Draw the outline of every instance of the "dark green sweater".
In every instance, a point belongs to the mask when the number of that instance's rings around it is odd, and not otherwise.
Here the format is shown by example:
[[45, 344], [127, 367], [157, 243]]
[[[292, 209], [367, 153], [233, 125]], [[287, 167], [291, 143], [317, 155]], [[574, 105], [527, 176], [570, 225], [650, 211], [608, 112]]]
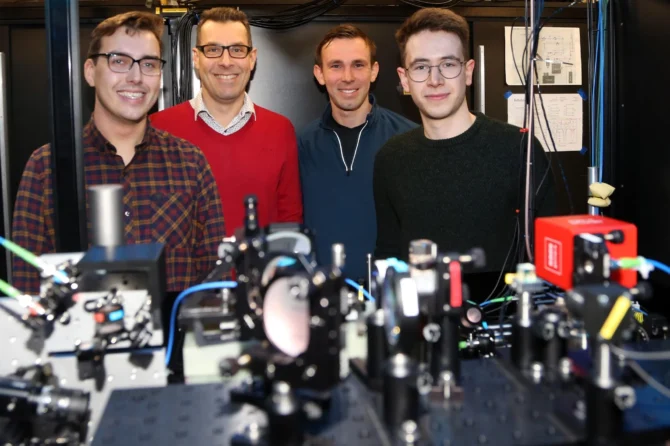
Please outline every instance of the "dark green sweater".
[[[525, 185], [525, 159], [521, 159], [521, 141], [523, 135], [517, 127], [478, 114], [474, 124], [463, 134], [447, 140], [428, 140], [422, 127], [391, 138], [376, 156], [373, 181], [378, 233], [375, 254], [377, 258], [396, 257], [407, 259], [409, 241], [422, 238], [437, 242], [440, 252], [465, 252], [474, 247], [484, 248], [487, 256], [487, 271], [500, 271], [513, 238], [518, 216], [521, 233], [523, 235], [523, 214], [516, 211], [524, 207], [520, 178]], [[544, 182], [534, 206], [542, 215], [551, 215], [555, 203], [551, 171]], [[534, 150], [534, 174], [536, 189], [544, 175], [548, 162], [540, 144], [536, 140]], [[508, 263], [506, 269], [515, 266]]]

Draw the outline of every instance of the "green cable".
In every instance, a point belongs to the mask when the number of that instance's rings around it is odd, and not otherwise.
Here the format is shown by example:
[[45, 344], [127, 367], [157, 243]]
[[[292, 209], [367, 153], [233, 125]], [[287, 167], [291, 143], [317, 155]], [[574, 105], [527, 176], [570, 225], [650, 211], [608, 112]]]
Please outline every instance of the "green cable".
[[32, 310], [39, 315], [45, 315], [46, 313], [43, 306], [38, 303], [33, 301], [31, 297], [23, 294], [15, 288], [6, 282], [0, 279], [0, 293], [4, 293], [9, 297], [14, 298], [23, 306]]
[[9, 297], [16, 298], [18, 299], [23, 294], [0, 278], [0, 291]]
[[69, 280], [67, 274], [58, 270], [45, 262], [34, 254], [11, 241], [0, 236], [0, 243], [7, 249], [25, 261], [41, 271], [43, 271], [50, 275], [53, 275], [56, 279], [62, 283], [68, 283]]
[[487, 301], [487, 305], [495, 303], [503, 302], [507, 300], [510, 300], [515, 298], [515, 296], [505, 296], [507, 297], [503, 297], [497, 298]]
[[622, 269], [635, 269], [641, 266], [645, 263], [645, 259], [642, 257], [637, 257], [633, 258], [624, 258], [618, 259], [618, 266]]
[[11, 251], [16, 255], [28, 263], [37, 268], [41, 270], [44, 269], [43, 265], [38, 257], [29, 251], [23, 248], [9, 240], [3, 238], [2, 244], [5, 248]]

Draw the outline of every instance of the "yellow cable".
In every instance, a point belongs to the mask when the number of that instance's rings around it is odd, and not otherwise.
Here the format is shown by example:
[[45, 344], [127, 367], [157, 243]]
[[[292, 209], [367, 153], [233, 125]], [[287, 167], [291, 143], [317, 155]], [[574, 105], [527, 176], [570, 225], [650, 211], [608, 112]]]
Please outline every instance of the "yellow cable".
[[631, 305], [631, 301], [627, 298], [623, 296], [619, 296], [603, 325], [600, 331], [600, 336], [606, 340], [611, 340], [614, 334], [621, 323]]

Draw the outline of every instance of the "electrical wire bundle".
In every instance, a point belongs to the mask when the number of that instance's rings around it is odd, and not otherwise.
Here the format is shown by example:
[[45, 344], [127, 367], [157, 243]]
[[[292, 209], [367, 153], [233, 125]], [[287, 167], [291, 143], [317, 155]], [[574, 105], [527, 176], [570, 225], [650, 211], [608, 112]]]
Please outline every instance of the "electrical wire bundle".
[[607, 40], [605, 23], [608, 23], [608, 12], [609, 0], [598, 0], [598, 13], [597, 26], [594, 39], [592, 26], [593, 22], [593, 0], [587, 0], [589, 59], [589, 85], [590, 111], [589, 122], [591, 130], [591, 166], [598, 167], [598, 181], [603, 182], [604, 152], [605, 114], [605, 102], [604, 95]]
[[254, 15], [249, 17], [250, 25], [267, 29], [284, 30], [296, 27], [305, 24], [322, 15], [340, 7], [347, 0], [312, 0], [312, 1], [269, 15]]
[[175, 104], [187, 101], [191, 99], [193, 95], [192, 86], [192, 75], [193, 71], [191, 57], [191, 37], [193, 28], [199, 20], [196, 10], [190, 10], [178, 19], [172, 31], [174, 32], [171, 47], [171, 60], [175, 62], [171, 65], [172, 79], [172, 96]]
[[419, 8], [427, 8], [431, 7], [446, 8], [451, 8], [456, 6], [460, 4], [473, 4], [485, 2], [494, 2], [501, 3], [513, 1], [519, 1], [517, 0], [450, 0], [440, 1], [412, 0], [400, 0], [400, 2], [409, 5]]
[[[505, 285], [502, 290], [498, 290], [503, 275], [508, 265], [515, 265], [524, 258], [524, 250], [532, 262], [532, 235], [530, 225], [532, 218], [532, 200], [539, 192], [551, 170], [552, 158], [552, 152], [558, 153], [556, 146], [543, 102], [541, 90], [538, 84], [537, 95], [541, 105], [542, 117], [538, 107], [534, 107], [534, 114], [539, 122], [543, 118], [549, 137], [544, 134], [544, 128], [539, 126], [545, 141], [552, 141], [547, 154], [548, 160], [548, 165], [538, 185], [534, 187], [535, 182], [531, 172], [534, 138], [534, 126], [529, 125], [528, 106], [524, 115], [523, 129], [529, 129], [521, 134], [519, 150], [520, 156], [520, 165], [527, 167], [519, 172], [520, 192], [519, 203], [526, 202], [521, 195], [528, 192], [528, 201], [524, 207], [524, 218], [528, 218], [522, 226], [517, 215], [517, 221], [512, 240], [498, 279], [493, 289], [489, 295], [483, 302], [488, 302], [494, 296], [505, 295], [510, 289]], [[552, 18], [577, 3], [575, 1], [554, 11], [549, 17], [541, 20], [544, 7], [544, 0], [526, 0], [526, 15], [524, 19], [527, 28], [529, 21], [529, 1], [535, 2], [538, 7], [534, 15], [535, 24], [533, 33], [526, 32], [526, 42], [522, 55], [521, 70], [519, 70], [516, 58], [513, 35], [515, 26], [521, 17], [517, 18], [512, 22], [510, 40], [513, 63], [520, 81], [526, 89], [526, 103], [530, 102], [530, 92], [534, 89], [528, 87], [531, 77], [531, 67], [535, 67], [535, 59], [537, 55], [537, 44], [541, 30]], [[571, 193], [561, 160], [558, 157], [558, 163], [569, 202], [570, 212], [574, 212]], [[505, 310], [509, 302], [505, 302], [501, 309]], [[530, 164], [528, 164], [528, 155], [530, 155]]]
[[[176, 62], [171, 65], [172, 83], [172, 96], [175, 104], [190, 100], [193, 96], [192, 86], [193, 80], [193, 71], [191, 54], [192, 44], [191, 38], [193, 27], [198, 24], [200, 10], [192, 9], [178, 19], [171, 31], [173, 35], [171, 46], [171, 60]], [[347, 0], [314, 0], [270, 15], [249, 16], [249, 25], [267, 29], [284, 30], [305, 24], [320, 16], [341, 6]]]
[[[537, 76], [537, 68], [535, 62], [538, 56], [538, 44], [540, 33], [548, 21], [565, 9], [575, 5], [575, 1], [565, 7], [557, 9], [548, 18], [541, 20], [544, 9], [544, 0], [530, 0], [535, 8], [530, 8], [528, 0], [526, 0], [526, 14], [524, 18], [526, 33], [526, 42], [522, 56], [522, 70], [519, 71], [513, 44], [513, 34], [515, 25], [519, 18], [513, 21], [510, 32], [510, 38], [513, 62], [521, 83], [526, 88], [525, 97], [526, 108], [524, 114], [523, 132], [520, 143], [520, 155], [525, 169], [520, 177], [521, 189], [523, 191], [524, 215], [523, 233], [526, 254], [531, 262], [533, 258], [531, 221], [533, 216], [533, 203], [551, 169], [552, 157], [552, 152], [557, 153], [557, 149], [542, 97], [541, 87], [537, 85], [537, 96], [541, 105], [537, 108], [534, 103], [535, 95], [535, 86], [533, 78]], [[532, 174], [533, 156], [533, 146], [535, 142], [535, 120], [528, 115], [531, 110], [535, 118], [539, 121], [543, 119], [549, 138], [545, 136], [543, 125], [540, 129], [545, 141], [550, 141], [547, 155], [549, 164], [537, 187], [534, 187], [535, 181]], [[574, 213], [574, 208], [568, 183], [561, 160], [558, 157], [558, 162], [569, 203], [570, 213]], [[521, 248], [518, 257], [523, 259], [523, 248]], [[532, 32], [529, 32], [528, 26], [532, 19]], [[530, 17], [529, 9], [533, 9], [533, 18]], [[540, 117], [540, 108], [543, 112]]]

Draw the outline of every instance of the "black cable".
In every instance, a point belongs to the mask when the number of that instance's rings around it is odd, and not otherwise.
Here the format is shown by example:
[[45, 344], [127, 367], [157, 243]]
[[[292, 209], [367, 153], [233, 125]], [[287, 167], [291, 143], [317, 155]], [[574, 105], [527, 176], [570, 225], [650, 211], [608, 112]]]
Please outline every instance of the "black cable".
[[[552, 146], [548, 147], [548, 151], [544, 153], [548, 157], [549, 164], [535, 193], [537, 195], [551, 168], [552, 156], [552, 148], [555, 153], [558, 154], [553, 136], [544, 105], [543, 99], [540, 86], [538, 84], [538, 96], [542, 109], [545, 122], [550, 138]], [[574, 213], [574, 207], [566, 175], [560, 156], [557, 157], [558, 162], [568, 199], [571, 214]], [[513, 31], [516, 23], [520, 17], [516, 17], [512, 23], [510, 31], [510, 41], [513, 63], [522, 85], [528, 85], [524, 81], [518, 68], [515, 56], [513, 38]], [[546, 18], [539, 25], [535, 37], [539, 40], [539, 34], [546, 24], [555, 16], [561, 13], [562, 11], [575, 5], [577, 1], [573, 1], [569, 5], [559, 8]], [[530, 41], [533, 36], [529, 36], [526, 40], [526, 46], [522, 55], [522, 60], [526, 60], [525, 59]], [[526, 111], [524, 109], [524, 127], [528, 127], [528, 119]], [[544, 130], [540, 124], [540, 130], [545, 141], [547, 141]], [[532, 65], [535, 69], [535, 74], [537, 77], [537, 66], [533, 63]], [[524, 71], [524, 78], [529, 79], [528, 73]], [[539, 112], [535, 106], [537, 115], [539, 119]]]
[[[463, 0], [449, 0], [442, 2], [430, 2], [422, 0], [400, 0], [400, 2], [419, 8], [439, 7], [440, 8], [451, 8], [458, 5], [458, 4], [463, 2]], [[475, 3], [474, 1], [469, 3]]]
[[[505, 259], [499, 275], [495, 285], [491, 292], [485, 300], [479, 304], [489, 301], [493, 296], [496, 292], [506, 268], [507, 263], [512, 252], [516, 241], [518, 244], [519, 232], [519, 220], [517, 215], [513, 238], [512, 240]], [[516, 259], [516, 253], [512, 259], [512, 266]]]
[[[545, 122], [550, 138], [550, 139], [554, 152], [558, 155], [558, 153], [545, 108], [541, 91], [540, 87], [538, 85], [538, 95]], [[566, 175], [561, 161], [559, 157], [557, 156], [559, 166], [562, 176], [568, 197], [570, 212], [570, 214], [574, 214], [574, 207], [570, 190]], [[552, 165], [548, 165], [548, 169], [550, 169]], [[538, 191], [541, 185], [541, 183], [538, 187]]]
[[307, 23], [311, 21], [315, 18], [341, 6], [347, 0], [314, 0], [308, 3], [280, 11], [270, 16], [254, 16], [249, 18], [249, 22], [253, 26], [269, 29], [283, 30], [299, 26]]

